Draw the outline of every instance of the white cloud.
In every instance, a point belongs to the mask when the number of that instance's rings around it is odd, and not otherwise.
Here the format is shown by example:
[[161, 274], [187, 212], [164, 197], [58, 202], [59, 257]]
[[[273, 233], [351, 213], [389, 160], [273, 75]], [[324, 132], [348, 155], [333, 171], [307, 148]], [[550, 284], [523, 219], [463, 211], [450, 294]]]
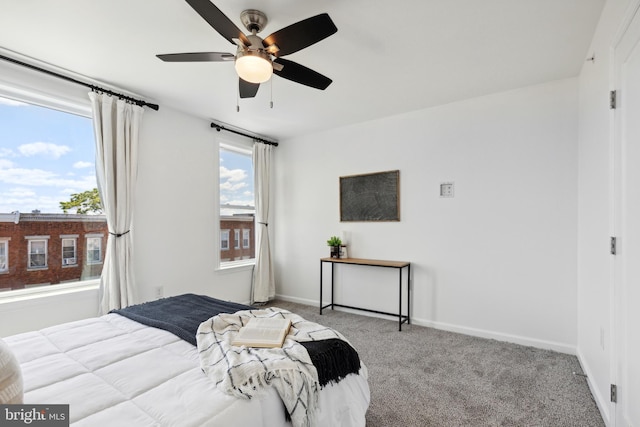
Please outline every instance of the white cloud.
[[230, 170], [221, 165], [220, 170], [220, 176], [221, 180], [227, 180], [233, 182], [241, 181], [247, 178], [247, 171], [240, 169], [236, 169]]
[[93, 165], [93, 163], [84, 161], [78, 161], [73, 164], [73, 168], [79, 169], [92, 167]]
[[26, 186], [59, 187], [71, 188], [82, 191], [96, 187], [96, 180], [95, 175], [89, 175], [75, 179], [62, 178], [54, 172], [37, 169], [13, 168], [0, 168], [0, 182], [17, 185]]
[[35, 142], [33, 143], [23, 144], [18, 147], [18, 151], [24, 156], [31, 157], [29, 156], [43, 155], [54, 159], [58, 159], [63, 155], [71, 151], [71, 148], [65, 145], [59, 145], [51, 143], [43, 142]]
[[0, 194], [0, 212], [12, 212], [17, 210], [21, 212], [28, 213], [35, 209], [39, 209], [43, 212], [61, 212], [59, 202], [67, 198], [57, 198], [47, 195], [39, 195], [34, 190], [21, 187], [14, 187]]
[[235, 192], [239, 190], [248, 186], [248, 184], [244, 182], [235, 183], [235, 184], [229, 181], [225, 182], [220, 184], [220, 190], [223, 191]]
[[14, 163], [8, 160], [0, 158], [0, 170], [3, 169], [8, 169], [13, 167], [14, 165]]
[[3, 147], [1, 148], [0, 149], [0, 158], [5, 157], [15, 157], [16, 155], [14, 151], [13, 153], [13, 150]]
[[249, 186], [245, 181], [248, 177], [247, 171], [240, 169], [234, 169], [230, 170], [222, 166], [220, 168], [220, 177], [221, 181], [220, 186], [220, 191], [235, 192], [247, 187]]

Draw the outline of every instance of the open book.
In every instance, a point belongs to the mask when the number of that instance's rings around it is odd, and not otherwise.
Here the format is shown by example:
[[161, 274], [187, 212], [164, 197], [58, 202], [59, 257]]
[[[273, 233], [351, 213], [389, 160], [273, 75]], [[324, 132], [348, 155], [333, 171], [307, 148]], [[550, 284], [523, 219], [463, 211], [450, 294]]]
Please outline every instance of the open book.
[[275, 318], [251, 318], [246, 325], [242, 327], [232, 342], [232, 346], [243, 346], [265, 348], [273, 348], [282, 347], [285, 337], [288, 335], [291, 324], [291, 319]]

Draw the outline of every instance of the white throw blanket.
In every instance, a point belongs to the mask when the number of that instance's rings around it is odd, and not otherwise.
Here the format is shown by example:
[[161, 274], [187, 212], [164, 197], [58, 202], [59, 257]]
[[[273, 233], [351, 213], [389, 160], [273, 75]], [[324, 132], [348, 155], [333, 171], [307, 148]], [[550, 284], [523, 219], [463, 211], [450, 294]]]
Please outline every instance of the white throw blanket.
[[[238, 397], [249, 399], [263, 395], [269, 386], [273, 385], [284, 403], [291, 417], [292, 423], [295, 427], [311, 427], [315, 425], [315, 415], [317, 410], [319, 385], [317, 372], [306, 350], [299, 342], [320, 340], [332, 338], [346, 340], [338, 331], [305, 320], [301, 317], [286, 310], [273, 307], [261, 310], [247, 310], [229, 314], [220, 314], [200, 324], [196, 335], [201, 367], [206, 374], [226, 393]], [[246, 347], [235, 347], [230, 344], [240, 329], [251, 317], [280, 317], [292, 320], [292, 326], [282, 348], [261, 349]]]

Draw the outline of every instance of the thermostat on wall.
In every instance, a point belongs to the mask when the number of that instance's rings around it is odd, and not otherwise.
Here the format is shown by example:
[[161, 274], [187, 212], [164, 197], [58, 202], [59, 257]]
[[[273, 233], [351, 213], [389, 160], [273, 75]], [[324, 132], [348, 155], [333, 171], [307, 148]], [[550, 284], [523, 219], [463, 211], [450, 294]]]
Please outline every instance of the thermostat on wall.
[[447, 197], [451, 198], [454, 197], [454, 184], [455, 183], [451, 182], [440, 183], [440, 197]]

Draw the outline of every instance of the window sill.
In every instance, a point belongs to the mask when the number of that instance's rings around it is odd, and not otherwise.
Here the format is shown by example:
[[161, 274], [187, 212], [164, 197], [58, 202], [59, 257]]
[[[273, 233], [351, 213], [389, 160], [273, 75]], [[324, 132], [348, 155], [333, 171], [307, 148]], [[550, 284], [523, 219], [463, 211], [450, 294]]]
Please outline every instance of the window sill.
[[40, 287], [7, 291], [0, 293], [0, 304], [7, 304], [16, 302], [36, 299], [59, 295], [67, 294], [98, 289], [100, 285], [100, 280], [98, 277], [97, 279], [87, 280], [79, 282], [63, 284], [49, 285]]
[[255, 264], [255, 258], [250, 260], [231, 262], [229, 262], [219, 266], [216, 270], [218, 272], [232, 272], [244, 270], [250, 270], [254, 268]]

